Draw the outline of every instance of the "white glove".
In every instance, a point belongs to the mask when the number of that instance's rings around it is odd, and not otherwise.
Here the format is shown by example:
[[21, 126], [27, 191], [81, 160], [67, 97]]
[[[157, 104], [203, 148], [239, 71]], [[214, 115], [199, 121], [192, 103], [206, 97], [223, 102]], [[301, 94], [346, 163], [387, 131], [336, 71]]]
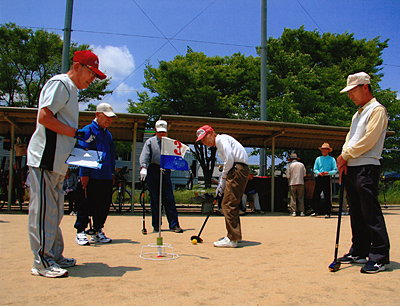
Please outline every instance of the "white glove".
[[147, 170], [146, 168], [142, 168], [140, 172], [140, 179], [141, 181], [145, 181], [146, 179], [147, 174]]
[[225, 189], [226, 179], [226, 178], [221, 177], [221, 178], [220, 182], [219, 182], [222, 189], [223, 191]]
[[217, 196], [222, 197], [224, 192], [224, 188], [223, 190], [222, 187], [219, 185], [217, 188]]
[[226, 182], [226, 179], [221, 177], [219, 184], [217, 188], [217, 193], [221, 198], [224, 193], [225, 186]]

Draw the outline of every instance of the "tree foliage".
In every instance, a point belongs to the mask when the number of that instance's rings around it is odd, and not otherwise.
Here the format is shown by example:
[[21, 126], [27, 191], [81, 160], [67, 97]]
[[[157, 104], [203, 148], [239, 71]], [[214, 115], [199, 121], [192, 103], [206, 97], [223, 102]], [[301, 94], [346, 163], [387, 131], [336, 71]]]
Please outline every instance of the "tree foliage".
[[[389, 116], [389, 130], [400, 132], [399, 122], [400, 104], [395, 92], [388, 89], [381, 89], [379, 83], [383, 75], [381, 66], [383, 62], [382, 53], [388, 46], [388, 39], [381, 41], [379, 36], [371, 40], [355, 39], [352, 33], [337, 34], [327, 33], [321, 34], [317, 31], [306, 31], [303, 26], [298, 29], [285, 29], [281, 37], [277, 38], [270, 37], [267, 44], [268, 85], [267, 120], [274, 121], [339, 126], [349, 126], [356, 107], [347, 95], [338, 93], [346, 84], [347, 75], [362, 71], [372, 75], [372, 87], [374, 96], [387, 108]], [[160, 61], [158, 68], [148, 65], [145, 71], [145, 81], [143, 85], [149, 91], [138, 93], [138, 102], [129, 101], [129, 112], [148, 113], [153, 123], [160, 114], [170, 114], [208, 116], [223, 118], [236, 118], [260, 120], [259, 98], [260, 94], [260, 58], [247, 57], [239, 53], [223, 57], [208, 57], [202, 53], [194, 52], [189, 48], [185, 56], [177, 56], [170, 62]], [[205, 174], [211, 172], [204, 168], [214, 166], [205, 159], [212, 155], [205, 147], [200, 150], [196, 147], [196, 154], [205, 161], [199, 160]], [[400, 161], [396, 153], [388, 151], [384, 153], [384, 159], [391, 161], [391, 167]], [[397, 149], [398, 137], [386, 141], [385, 147]], [[277, 150], [277, 156], [286, 160], [287, 152]], [[299, 154], [311, 156], [310, 150]]]
[[259, 58], [247, 57], [239, 53], [223, 57], [217, 56], [208, 58], [204, 53], [194, 52], [189, 47], [186, 56], [177, 55], [172, 61], [160, 61], [158, 69], [147, 64], [144, 74], [145, 80], [142, 85], [150, 91], [138, 93], [139, 103], [129, 100], [128, 112], [149, 113], [150, 122], [154, 123], [160, 114], [197, 115], [210, 117], [251, 119], [259, 116], [259, 105], [258, 101], [259, 89]]
[[[32, 31], [31, 29], [21, 28], [14, 23], [0, 24], [0, 105], [6, 106], [37, 107], [40, 93], [44, 85], [52, 76], [61, 72], [61, 64], [63, 43], [59, 35], [42, 30]], [[78, 101], [86, 103], [93, 99], [101, 100], [104, 95], [110, 93], [110, 91], [105, 90], [110, 82], [110, 78], [103, 81], [96, 79], [88, 88], [79, 92]], [[72, 64], [73, 55], [75, 51], [88, 49], [90, 47], [84, 44], [79, 46], [74, 42], [70, 49], [70, 63]]]
[[363, 71], [373, 76], [373, 83], [377, 89], [382, 76], [378, 67], [383, 63], [381, 58], [382, 52], [388, 45], [387, 40], [381, 43], [378, 37], [368, 41], [355, 39], [353, 35], [348, 33], [340, 34], [325, 33], [321, 35], [316, 31], [307, 31], [302, 27], [298, 29], [286, 29], [280, 38], [270, 38], [268, 42], [268, 107], [267, 112], [268, 120], [275, 121], [340, 126], [349, 126], [355, 108], [353, 102], [345, 95], [338, 93], [345, 85], [348, 74]]
[[[388, 39], [382, 42], [379, 37], [369, 40], [363, 39], [357, 40], [351, 33], [337, 34], [325, 33], [321, 35], [316, 31], [305, 31], [303, 27], [297, 29], [286, 29], [280, 38], [270, 38], [268, 42], [268, 105], [267, 112], [268, 120], [275, 121], [340, 126], [349, 126], [356, 107], [351, 99], [345, 94], [338, 93], [346, 84], [347, 75], [363, 71], [372, 76], [372, 88], [374, 96], [387, 108], [389, 116], [389, 130], [400, 132], [398, 118], [400, 104], [395, 92], [389, 89], [381, 90], [379, 83], [383, 75], [380, 67], [383, 62], [381, 57], [384, 49], [388, 47]], [[396, 153], [386, 151], [383, 156], [386, 159], [399, 161]], [[397, 144], [397, 137], [386, 141], [385, 147], [391, 148]], [[311, 152], [303, 151], [301, 155], [308, 156]], [[389, 168], [395, 164], [385, 163]], [[285, 153], [280, 157], [286, 157]]]
[[[138, 93], [139, 104], [129, 100], [128, 112], [149, 114], [149, 125], [153, 127], [155, 122], [161, 114], [194, 115], [209, 117], [250, 119], [259, 117], [259, 92], [260, 58], [247, 57], [239, 53], [223, 57], [217, 56], [208, 58], [204, 53], [196, 52], [188, 48], [186, 56], [177, 56], [171, 61], [160, 61], [158, 69], [148, 64], [144, 73], [145, 81], [142, 85], [149, 89], [150, 94], [146, 92]], [[206, 180], [206, 186], [211, 186], [211, 179], [215, 162], [216, 148], [209, 149], [201, 144], [196, 144], [194, 153], [198, 158]]]

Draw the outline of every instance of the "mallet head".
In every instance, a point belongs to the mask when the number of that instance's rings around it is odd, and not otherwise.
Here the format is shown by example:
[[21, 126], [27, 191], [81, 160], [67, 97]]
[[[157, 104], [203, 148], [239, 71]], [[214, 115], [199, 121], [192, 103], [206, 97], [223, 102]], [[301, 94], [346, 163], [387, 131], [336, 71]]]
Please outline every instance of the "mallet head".
[[330, 273], [331, 272], [335, 272], [339, 270], [341, 265], [341, 263], [337, 261], [332, 262], [329, 266]]
[[193, 239], [196, 239], [198, 243], [202, 243], [203, 241], [203, 239], [199, 237], [194, 235], [195, 236], [191, 236], [190, 240], [193, 241]]
[[143, 235], [147, 235], [147, 229], [142, 229], [142, 233]]

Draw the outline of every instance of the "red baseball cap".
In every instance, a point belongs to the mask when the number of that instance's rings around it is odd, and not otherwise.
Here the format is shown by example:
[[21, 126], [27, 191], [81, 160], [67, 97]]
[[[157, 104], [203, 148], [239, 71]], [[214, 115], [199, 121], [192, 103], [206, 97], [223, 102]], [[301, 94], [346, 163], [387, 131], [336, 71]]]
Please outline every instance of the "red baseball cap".
[[205, 125], [201, 127], [197, 130], [196, 134], [197, 138], [196, 142], [200, 141], [205, 137], [208, 132], [214, 131], [213, 128], [208, 125]]
[[84, 64], [92, 71], [96, 74], [96, 77], [102, 80], [106, 78], [106, 75], [103, 73], [98, 69], [99, 61], [98, 57], [92, 52], [89, 50], [85, 50], [81, 51], [75, 51], [73, 61], [76, 62], [80, 62], [78, 63]]

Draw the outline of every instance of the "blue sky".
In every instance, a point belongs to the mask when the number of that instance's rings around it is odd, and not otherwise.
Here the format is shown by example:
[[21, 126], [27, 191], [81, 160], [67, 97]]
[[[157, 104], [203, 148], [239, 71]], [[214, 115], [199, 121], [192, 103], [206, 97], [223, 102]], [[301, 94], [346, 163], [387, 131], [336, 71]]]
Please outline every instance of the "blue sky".
[[[72, 26], [73, 30], [71, 40], [80, 44], [86, 43], [92, 46], [100, 59], [100, 69], [113, 78], [109, 89], [116, 91], [103, 100], [112, 105], [117, 112], [126, 112], [128, 98], [137, 101], [136, 91], [143, 91], [143, 70], [147, 62], [157, 67], [160, 60], [170, 61], [178, 54], [184, 55], [189, 45], [195, 52], [202, 52], [209, 56], [229, 56], [236, 52], [248, 55], [256, 56], [255, 47], [261, 45], [261, 0], [255, 0], [116, 0], [110, 1], [74, 0]], [[382, 41], [389, 38], [389, 47], [383, 53], [384, 66], [382, 71], [385, 75], [381, 84], [382, 88], [400, 91], [400, 30], [400, 0], [334, 0], [269, 0], [267, 8], [267, 26], [268, 36], [279, 38], [285, 28], [298, 28], [304, 24], [306, 30], [316, 30], [320, 32], [343, 33], [347, 31], [359, 39], [371, 39], [380, 35]], [[63, 35], [66, 0], [0, 0], [0, 23], [13, 22], [20, 26], [45, 29]]]

